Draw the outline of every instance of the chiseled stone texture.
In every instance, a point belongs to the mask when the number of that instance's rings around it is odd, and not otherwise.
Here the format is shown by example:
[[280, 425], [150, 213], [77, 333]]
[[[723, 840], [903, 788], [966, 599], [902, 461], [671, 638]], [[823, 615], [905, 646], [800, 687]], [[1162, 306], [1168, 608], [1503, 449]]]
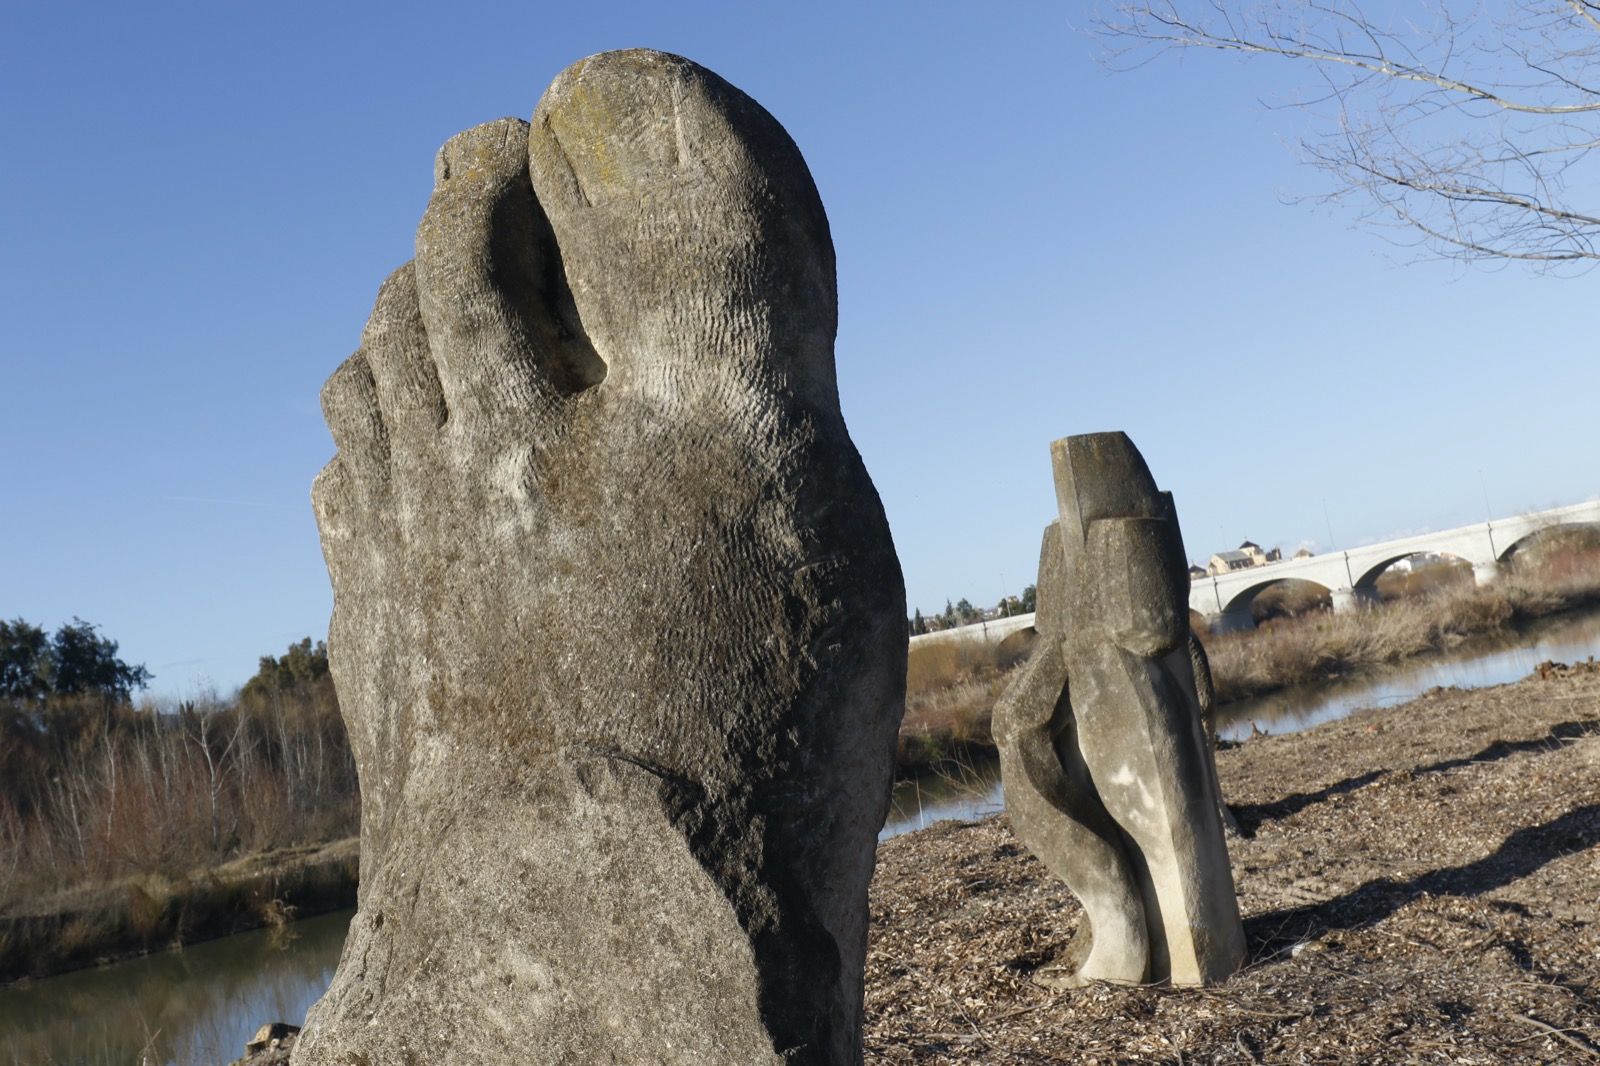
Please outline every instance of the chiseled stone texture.
[[592, 56], [560, 74], [528, 123], [506, 118], [462, 133], [442, 148], [414, 259], [384, 283], [357, 352], [327, 382], [323, 405], [339, 451], [312, 492], [335, 596], [329, 654], [362, 777], [361, 904], [331, 990], [311, 1011], [293, 1057], [297, 1066], [356, 1063], [859, 1063], [867, 887], [888, 799], [907, 657], [903, 583], [880, 501], [842, 422], [834, 374], [835, 266], [826, 217], [800, 152], [771, 115], [716, 75], [678, 56], [633, 50]]
[[1244, 940], [1224, 837], [1213, 755], [1200, 710], [1210, 682], [1188, 622], [1186, 559], [1171, 495], [1158, 490], [1140, 454], [1123, 433], [1103, 433], [1064, 438], [1051, 446], [1060, 518], [1045, 530], [1038, 581], [1037, 645], [1034, 656], [996, 706], [995, 719], [1009, 817], [1016, 833], [1083, 902], [1087, 920], [1077, 939], [1042, 980], [1072, 986], [1091, 980], [1208, 984], [1225, 978], [1242, 964]]

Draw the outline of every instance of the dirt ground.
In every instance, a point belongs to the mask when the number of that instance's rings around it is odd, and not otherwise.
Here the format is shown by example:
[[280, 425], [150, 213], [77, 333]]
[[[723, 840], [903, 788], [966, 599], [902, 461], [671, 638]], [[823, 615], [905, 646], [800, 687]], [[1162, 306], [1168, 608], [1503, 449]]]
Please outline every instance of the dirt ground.
[[1246, 968], [1222, 986], [1202, 990], [1098, 985], [1068, 992], [1046, 991], [1029, 978], [1068, 943], [1082, 914], [1072, 897], [1012, 836], [1003, 815], [975, 823], [951, 823], [889, 841], [879, 851], [867, 976], [867, 1060], [872, 1063], [1600, 1063], [1600, 666], [1547, 667], [1517, 684], [1473, 691], [1437, 690], [1407, 705], [1366, 712], [1307, 733], [1254, 739], [1217, 756], [1224, 790], [1247, 835], [1228, 841], [1249, 945]]

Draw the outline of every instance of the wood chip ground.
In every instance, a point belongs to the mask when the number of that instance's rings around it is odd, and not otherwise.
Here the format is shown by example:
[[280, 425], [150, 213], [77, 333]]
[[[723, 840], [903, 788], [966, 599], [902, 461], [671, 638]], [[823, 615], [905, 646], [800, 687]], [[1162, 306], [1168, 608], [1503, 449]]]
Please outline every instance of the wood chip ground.
[[1030, 977], [1065, 947], [1082, 915], [1071, 895], [1013, 838], [1003, 815], [975, 823], [949, 823], [887, 842], [878, 853], [867, 976], [868, 1063], [1600, 1063], [1600, 669], [1591, 664], [1547, 666], [1518, 684], [1474, 691], [1438, 690], [1404, 706], [1366, 712], [1305, 733], [1257, 739], [1218, 754], [1223, 787], [1248, 836], [1228, 842], [1250, 948], [1246, 968], [1225, 984], [1204, 990], [1099, 985], [1068, 992], [1046, 991]]

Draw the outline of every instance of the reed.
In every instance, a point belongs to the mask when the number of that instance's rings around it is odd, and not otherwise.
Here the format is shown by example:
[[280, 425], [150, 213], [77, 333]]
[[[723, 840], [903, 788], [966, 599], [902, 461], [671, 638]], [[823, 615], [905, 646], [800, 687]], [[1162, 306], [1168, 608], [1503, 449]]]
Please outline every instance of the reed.
[[[1268, 599], [1261, 624], [1253, 630], [1220, 635], [1197, 630], [1210, 659], [1219, 703], [1367, 669], [1455, 646], [1472, 637], [1506, 631], [1533, 620], [1570, 610], [1600, 605], [1600, 549], [1594, 540], [1567, 536], [1529, 555], [1490, 586], [1474, 586], [1470, 567], [1442, 565], [1406, 574], [1385, 575], [1378, 588], [1387, 599], [1367, 609], [1344, 614], [1332, 613], [1325, 589], [1290, 587]], [[952, 639], [914, 643], [908, 664], [907, 709], [898, 744], [899, 773], [905, 778], [965, 762], [978, 752], [993, 749], [992, 709], [1027, 651], [1019, 645]]]
[[94, 700], [56, 699], [42, 705], [1, 705], [4, 742], [0, 749], [0, 916], [70, 906], [72, 894], [93, 886], [128, 883], [149, 894], [151, 887], [250, 853], [343, 838], [358, 830], [358, 794], [353, 760], [329, 685], [276, 699], [190, 702], [174, 708], [120, 706]]
[[903, 778], [968, 765], [974, 753], [994, 749], [991, 727], [993, 706], [1008, 683], [1012, 671], [1024, 660], [1031, 645], [1027, 641], [1010, 639], [996, 646], [980, 640], [948, 639], [913, 643], [908, 660], [907, 705], [897, 748], [897, 774]]
[[1600, 552], [1563, 552], [1542, 559], [1539, 564], [1517, 568], [1493, 583], [1480, 587], [1457, 580], [1437, 581], [1433, 590], [1342, 614], [1324, 610], [1269, 621], [1254, 630], [1223, 634], [1200, 634], [1211, 662], [1218, 702], [1226, 702], [1452, 648], [1471, 637], [1507, 631], [1529, 621], [1570, 610], [1600, 604]]

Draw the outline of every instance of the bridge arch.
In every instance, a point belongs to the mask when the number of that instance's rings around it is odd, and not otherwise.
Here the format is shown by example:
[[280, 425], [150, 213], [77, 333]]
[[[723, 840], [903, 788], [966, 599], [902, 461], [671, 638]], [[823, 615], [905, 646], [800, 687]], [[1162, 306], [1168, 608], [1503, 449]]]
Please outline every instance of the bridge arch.
[[[1222, 605], [1222, 614], [1235, 617], [1250, 613], [1257, 597], [1271, 587], [1291, 582], [1298, 582], [1317, 587], [1328, 593], [1331, 598], [1334, 590], [1323, 582], [1294, 575], [1275, 575], [1264, 571], [1260, 580], [1234, 592]], [[1262, 571], [1271, 569], [1263, 566]]]
[[1480, 562], [1455, 552], [1423, 549], [1403, 552], [1368, 566], [1356, 579], [1353, 588], [1360, 590], [1376, 590], [1377, 580], [1395, 564], [1406, 559], [1422, 556], [1439, 556], [1448, 558], [1469, 566], [1476, 566]]
[[1537, 541], [1548, 536], [1588, 530], [1600, 540], [1600, 522], [1592, 520], [1575, 520], [1568, 521], [1557, 521], [1542, 525], [1524, 534], [1499, 551], [1498, 561], [1502, 563], [1512, 563], [1519, 553]]
[[1429, 552], [1453, 556], [1471, 564], [1474, 581], [1481, 585], [1494, 581], [1501, 573], [1502, 561], [1526, 550], [1530, 541], [1568, 527], [1600, 527], [1600, 499], [1541, 512], [1501, 518], [1473, 524], [1274, 564], [1269, 572], [1254, 568], [1192, 577], [1189, 604], [1213, 627], [1246, 628], [1253, 624], [1252, 606], [1259, 595], [1274, 582], [1297, 578], [1329, 590], [1335, 610], [1346, 610], [1372, 599], [1378, 577], [1400, 559]]

